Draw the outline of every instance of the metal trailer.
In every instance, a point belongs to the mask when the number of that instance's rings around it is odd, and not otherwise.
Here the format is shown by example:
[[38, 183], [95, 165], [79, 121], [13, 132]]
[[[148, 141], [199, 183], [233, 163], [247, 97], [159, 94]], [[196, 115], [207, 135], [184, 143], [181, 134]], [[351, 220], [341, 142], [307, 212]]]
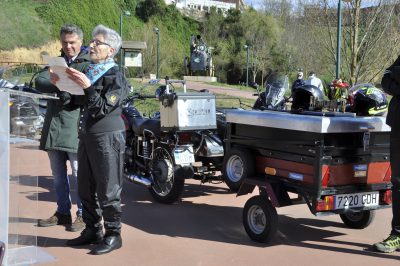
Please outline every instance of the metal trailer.
[[337, 113], [305, 112], [298, 114], [276, 111], [259, 111], [231, 110], [226, 113], [227, 129], [225, 142], [226, 148], [223, 170], [225, 174], [242, 181], [237, 195], [251, 194], [257, 186], [260, 194], [249, 199], [243, 208], [243, 224], [247, 233], [252, 240], [259, 242], [267, 242], [273, 238], [278, 228], [278, 217], [276, 208], [305, 202], [315, 216], [333, 214], [339, 214], [343, 222], [351, 228], [366, 228], [374, 218], [374, 210], [391, 206], [391, 174], [389, 158], [389, 140], [390, 128], [385, 123], [385, 117], [358, 117], [350, 113]]

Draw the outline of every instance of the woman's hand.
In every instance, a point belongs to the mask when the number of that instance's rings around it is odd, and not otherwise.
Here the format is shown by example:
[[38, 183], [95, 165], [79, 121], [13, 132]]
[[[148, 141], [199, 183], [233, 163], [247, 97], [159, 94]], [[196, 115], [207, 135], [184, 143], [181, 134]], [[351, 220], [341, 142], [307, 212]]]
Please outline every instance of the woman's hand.
[[59, 76], [55, 73], [53, 72], [51, 68], [49, 68], [49, 70], [50, 80], [53, 85], [57, 85], [56, 84], [59, 80]]
[[81, 72], [73, 68], [68, 68], [67, 67], [66, 72], [69, 78], [79, 85], [81, 88], [86, 89], [90, 87], [91, 85], [91, 83], [87, 76]]

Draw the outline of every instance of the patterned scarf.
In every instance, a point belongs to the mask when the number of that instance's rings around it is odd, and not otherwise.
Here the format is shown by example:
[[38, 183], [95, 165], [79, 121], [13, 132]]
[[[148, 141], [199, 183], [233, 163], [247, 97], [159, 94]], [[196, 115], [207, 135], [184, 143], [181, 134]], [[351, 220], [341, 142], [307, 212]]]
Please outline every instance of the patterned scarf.
[[86, 76], [88, 77], [91, 82], [91, 84], [93, 84], [110, 69], [116, 65], [116, 64], [112, 58], [109, 58], [104, 62], [96, 64], [93, 63], [88, 66], [85, 72]]

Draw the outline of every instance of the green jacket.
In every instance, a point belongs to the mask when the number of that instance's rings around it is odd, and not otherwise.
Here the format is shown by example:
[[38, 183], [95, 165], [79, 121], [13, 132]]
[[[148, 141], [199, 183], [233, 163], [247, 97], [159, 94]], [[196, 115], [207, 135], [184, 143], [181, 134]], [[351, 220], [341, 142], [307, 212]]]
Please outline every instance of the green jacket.
[[[59, 91], [59, 89], [50, 82], [50, 78], [47, 69], [44, 69], [37, 77], [35, 80], [35, 85], [36, 89], [44, 93], [56, 93], [60, 100], [48, 100], [47, 109], [40, 140], [40, 150], [56, 150], [77, 153], [78, 145], [78, 136], [77, 125], [80, 112], [80, 107], [74, 104], [74, 96], [68, 93]], [[90, 63], [89, 54], [87, 50], [82, 50], [78, 56], [69, 66], [83, 72]]]

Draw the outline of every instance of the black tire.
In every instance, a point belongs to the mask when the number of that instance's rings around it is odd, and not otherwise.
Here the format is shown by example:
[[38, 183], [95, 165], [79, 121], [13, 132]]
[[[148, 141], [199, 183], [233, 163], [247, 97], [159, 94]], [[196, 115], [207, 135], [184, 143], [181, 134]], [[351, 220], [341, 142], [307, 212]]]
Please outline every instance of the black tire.
[[371, 224], [375, 216], [375, 211], [366, 210], [365, 211], [355, 212], [348, 212], [341, 214], [340, 213], [340, 217], [344, 223], [344, 224], [350, 228], [357, 229], [361, 229], [365, 228]]
[[153, 157], [152, 164], [153, 183], [149, 190], [153, 198], [157, 201], [161, 203], [168, 204], [172, 204], [180, 198], [183, 191], [185, 179], [175, 178], [174, 173], [173, 161], [171, 156], [164, 148], [159, 148], [155, 150]]
[[222, 169], [223, 173], [223, 178], [228, 187], [234, 192], [238, 191], [242, 183], [244, 178], [250, 177], [254, 175], [255, 170], [255, 166], [254, 157], [248, 150], [239, 148], [233, 148], [224, 156], [223, 167]]
[[262, 243], [266, 243], [272, 240], [275, 236], [278, 229], [278, 215], [276, 209], [272, 205], [270, 201], [266, 198], [261, 196], [254, 196], [246, 202], [244, 207], [242, 216], [243, 222], [244, 227], [249, 237], [254, 241]]

